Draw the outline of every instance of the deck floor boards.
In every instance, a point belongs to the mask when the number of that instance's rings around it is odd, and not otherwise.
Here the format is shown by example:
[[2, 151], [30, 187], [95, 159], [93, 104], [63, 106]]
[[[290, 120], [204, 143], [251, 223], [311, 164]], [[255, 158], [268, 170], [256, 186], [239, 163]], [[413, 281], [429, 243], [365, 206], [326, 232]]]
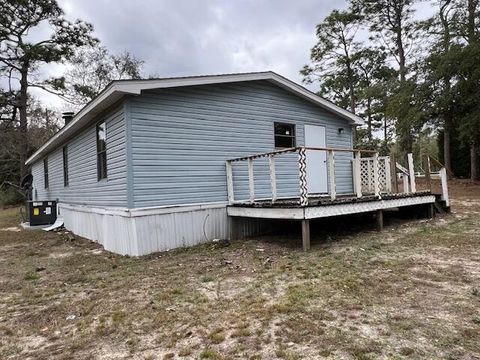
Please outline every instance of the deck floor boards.
[[273, 204], [271, 200], [257, 200], [252, 203], [246, 202], [240, 202], [229, 206], [239, 207], [262, 208], [297, 208], [312, 207], [362, 203], [376, 201], [410, 198], [428, 195], [432, 195], [431, 191], [421, 191], [414, 193], [399, 193], [395, 194], [389, 193], [384, 193], [380, 195], [380, 197], [373, 195], [365, 195], [360, 198], [353, 194], [343, 195], [339, 195], [334, 201], [328, 196], [309, 196], [309, 200], [308, 205], [302, 206], [299, 198], [277, 199]]

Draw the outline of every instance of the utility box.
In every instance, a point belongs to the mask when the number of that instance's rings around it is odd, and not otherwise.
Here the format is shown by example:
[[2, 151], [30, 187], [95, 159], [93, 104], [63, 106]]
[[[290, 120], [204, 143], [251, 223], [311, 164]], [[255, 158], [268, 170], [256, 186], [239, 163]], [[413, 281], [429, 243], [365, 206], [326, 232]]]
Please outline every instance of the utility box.
[[31, 226], [43, 225], [47, 225], [55, 223], [57, 216], [57, 205], [56, 201], [27, 201], [27, 207], [28, 221]]

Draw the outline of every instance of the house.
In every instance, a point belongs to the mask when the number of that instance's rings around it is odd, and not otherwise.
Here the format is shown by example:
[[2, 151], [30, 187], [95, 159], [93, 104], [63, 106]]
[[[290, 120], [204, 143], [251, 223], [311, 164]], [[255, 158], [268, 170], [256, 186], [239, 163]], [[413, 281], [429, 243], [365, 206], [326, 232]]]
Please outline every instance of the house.
[[[257, 204], [266, 199], [272, 200], [272, 157], [278, 157], [273, 174], [275, 178], [274, 201], [299, 197], [308, 201], [309, 195], [358, 193], [359, 185], [355, 185], [355, 173], [352, 133], [354, 127], [363, 123], [361, 118], [312, 93], [301, 86], [273, 72], [251, 73], [142, 80], [122, 80], [113, 82], [79, 112], [55, 135], [27, 160], [33, 172], [33, 200], [56, 200], [66, 228], [79, 235], [98, 242], [107, 250], [120, 254], [141, 255], [194, 244], [218, 238], [228, 238], [233, 226], [237, 236], [251, 236], [262, 230], [262, 219], [270, 216], [250, 215], [244, 211], [250, 207], [232, 205]], [[228, 215], [245, 219], [229, 226]], [[331, 157], [331, 151], [315, 151], [315, 149], [344, 149]], [[268, 154], [255, 160], [243, 157], [255, 154]], [[431, 194], [419, 203], [433, 203]], [[334, 185], [329, 174], [335, 174]], [[229, 207], [233, 209], [231, 214], [226, 214]], [[304, 225], [304, 239], [308, 229]]]

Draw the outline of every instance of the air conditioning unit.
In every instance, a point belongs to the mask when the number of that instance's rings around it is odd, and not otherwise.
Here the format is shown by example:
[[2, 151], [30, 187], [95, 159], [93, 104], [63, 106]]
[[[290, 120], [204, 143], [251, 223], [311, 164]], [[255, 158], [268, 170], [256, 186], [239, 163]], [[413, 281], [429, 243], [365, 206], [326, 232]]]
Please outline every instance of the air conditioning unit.
[[56, 201], [27, 201], [27, 209], [28, 221], [31, 226], [45, 225], [49, 225], [55, 223], [57, 216], [57, 205]]

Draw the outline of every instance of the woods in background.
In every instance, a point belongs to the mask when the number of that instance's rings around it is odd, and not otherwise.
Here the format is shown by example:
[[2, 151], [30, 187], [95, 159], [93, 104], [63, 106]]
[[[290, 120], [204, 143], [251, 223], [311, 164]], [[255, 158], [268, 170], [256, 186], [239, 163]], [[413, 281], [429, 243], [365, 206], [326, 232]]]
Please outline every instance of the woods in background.
[[306, 83], [318, 82], [320, 87], [319, 94], [363, 117], [367, 127], [357, 130], [356, 147], [375, 148], [386, 154], [392, 151], [404, 154], [413, 151], [419, 163], [422, 154], [438, 155], [433, 153], [439, 141], [440, 156], [447, 168], [458, 176], [470, 176], [473, 180], [479, 177], [478, 162], [480, 135], [480, 67], [478, 61], [480, 54], [480, 9], [479, 0], [441, 0], [432, 2], [436, 12], [431, 19], [417, 20], [415, 12], [418, 0], [350, 0], [350, 8], [345, 11], [335, 10], [317, 26], [316, 32], [318, 43], [311, 49], [311, 63], [300, 70]]

